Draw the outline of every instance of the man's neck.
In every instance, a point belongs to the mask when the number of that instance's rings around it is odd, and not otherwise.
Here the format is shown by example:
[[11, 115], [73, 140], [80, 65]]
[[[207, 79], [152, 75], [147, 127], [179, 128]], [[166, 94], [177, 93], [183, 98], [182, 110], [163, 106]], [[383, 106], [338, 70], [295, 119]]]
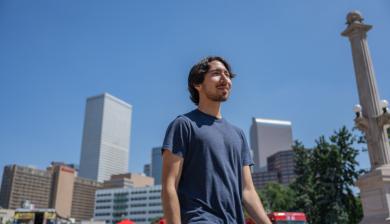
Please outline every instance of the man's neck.
[[198, 109], [202, 112], [215, 117], [219, 119], [223, 118], [222, 117], [220, 110], [221, 103], [220, 102], [208, 101], [204, 102], [200, 101], [198, 105]]

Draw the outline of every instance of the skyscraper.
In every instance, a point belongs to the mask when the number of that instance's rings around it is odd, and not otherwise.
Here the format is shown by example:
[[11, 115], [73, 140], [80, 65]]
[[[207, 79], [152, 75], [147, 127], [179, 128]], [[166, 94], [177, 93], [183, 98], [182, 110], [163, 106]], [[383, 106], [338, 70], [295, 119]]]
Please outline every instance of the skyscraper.
[[157, 185], [161, 184], [162, 166], [162, 160], [161, 147], [154, 147], [153, 149], [152, 147], [152, 152], [151, 171], [151, 175], [154, 179], [156, 185]]
[[126, 173], [128, 172], [130, 136], [132, 106], [125, 102], [107, 93], [87, 98], [81, 153], [80, 160], [79, 176], [99, 181], [109, 180], [111, 175], [115, 174]]
[[290, 150], [292, 146], [292, 133], [291, 122], [289, 121], [272, 120], [268, 119], [253, 118], [252, 123], [250, 130], [250, 140], [251, 148], [253, 151], [254, 162], [255, 164], [254, 171], [266, 170], [267, 164], [267, 158], [273, 154], [280, 151]]

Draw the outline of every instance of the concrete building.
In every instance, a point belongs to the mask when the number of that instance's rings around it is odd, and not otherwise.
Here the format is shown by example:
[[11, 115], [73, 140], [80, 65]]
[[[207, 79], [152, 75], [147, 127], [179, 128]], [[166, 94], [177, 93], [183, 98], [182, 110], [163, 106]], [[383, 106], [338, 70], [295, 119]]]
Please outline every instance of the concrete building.
[[53, 161], [52, 163], [51, 161], [51, 166], [66, 166], [71, 168], [75, 171], [76, 175], [77, 176], [78, 176], [79, 166], [78, 164], [71, 163], [67, 163], [59, 161]]
[[155, 184], [157, 185], [161, 184], [162, 168], [162, 160], [161, 147], [154, 147], [153, 149], [152, 147], [151, 158], [151, 175], [154, 179]]
[[69, 167], [60, 165], [58, 166], [50, 167], [52, 178], [51, 191], [49, 197], [50, 197], [49, 204], [48, 208], [55, 208], [57, 213], [64, 217], [71, 217], [72, 202], [73, 196], [72, 198], [74, 188], [75, 174], [75, 170]]
[[81, 152], [79, 176], [82, 177], [95, 180], [102, 182], [110, 179], [111, 175], [116, 174], [127, 173], [128, 169], [131, 121], [132, 107], [127, 103], [107, 93], [95, 96], [87, 99]]
[[61, 165], [55, 165], [47, 168], [47, 170], [41, 170], [34, 168], [26, 167], [15, 165], [10, 165], [4, 167], [0, 197], [0, 206], [4, 208], [13, 209], [20, 208], [23, 202], [27, 200], [37, 208], [54, 208], [61, 217], [68, 218], [72, 217], [78, 220], [88, 219], [92, 218], [93, 214], [94, 198], [96, 189], [102, 185], [97, 182], [92, 180], [87, 180], [75, 176], [75, 170], [69, 167]]
[[126, 218], [133, 220], [138, 224], [148, 224], [157, 217], [162, 217], [163, 215], [161, 197], [161, 185], [155, 185], [155, 186], [136, 188], [108, 189], [104, 189], [96, 191], [95, 204], [94, 220], [103, 220], [107, 223], [115, 223]]
[[252, 178], [255, 188], [258, 189], [264, 188], [267, 183], [272, 182], [278, 182], [278, 173], [275, 171], [258, 171], [260, 172], [256, 172], [252, 173]]
[[250, 130], [250, 143], [253, 154], [254, 164], [255, 162], [254, 171], [256, 172], [265, 170], [267, 165], [267, 158], [271, 155], [277, 152], [281, 151], [290, 150], [293, 143], [291, 123], [290, 121], [272, 120], [269, 119], [253, 118], [252, 123]]
[[74, 186], [72, 198], [72, 205], [71, 216], [77, 220], [90, 220], [93, 216], [93, 211], [95, 199], [95, 193], [97, 189], [101, 188], [102, 184], [97, 182], [93, 180], [77, 177], [74, 182]]
[[154, 179], [151, 177], [145, 176], [144, 174], [130, 173], [125, 173], [127, 174], [122, 174], [112, 175], [110, 180], [104, 181], [103, 186], [102, 188], [107, 189], [117, 188], [142, 187], [153, 186], [154, 184]]
[[268, 165], [267, 164], [268, 171], [273, 172], [273, 171], [278, 173], [278, 182], [286, 186], [294, 181], [296, 176], [295, 171], [295, 155], [294, 151], [290, 150], [285, 150], [287, 151], [281, 151], [276, 153], [269, 157], [268, 157], [267, 161]]
[[0, 205], [2, 208], [15, 209], [20, 207], [23, 201], [28, 200], [32, 203], [38, 208], [49, 208], [50, 195], [52, 180], [52, 175], [50, 171], [40, 170], [33, 168], [14, 165], [4, 166], [0, 196]]
[[282, 184], [286, 186], [293, 182], [296, 176], [295, 171], [295, 155], [294, 151], [290, 150], [282, 151], [276, 153], [272, 155], [267, 158], [267, 169], [262, 171], [258, 171], [253, 173], [252, 174], [253, 181], [256, 188], [263, 188], [266, 184], [270, 182], [274, 182]]

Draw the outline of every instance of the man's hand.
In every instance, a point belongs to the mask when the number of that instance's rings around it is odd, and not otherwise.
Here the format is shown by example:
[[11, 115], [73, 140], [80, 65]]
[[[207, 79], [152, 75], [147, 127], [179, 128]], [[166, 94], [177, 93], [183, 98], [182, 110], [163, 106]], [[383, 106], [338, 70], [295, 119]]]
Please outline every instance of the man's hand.
[[174, 155], [170, 150], [164, 150], [163, 155], [162, 180], [162, 197], [164, 216], [168, 224], [181, 224], [180, 215], [180, 207], [178, 198], [177, 193], [177, 189], [181, 174], [183, 161], [182, 157]]
[[250, 167], [248, 166], [244, 166], [242, 170], [243, 180], [243, 199], [244, 205], [250, 216], [254, 219], [257, 224], [271, 224], [271, 223], [265, 211], [261, 201], [254, 187], [251, 175]]

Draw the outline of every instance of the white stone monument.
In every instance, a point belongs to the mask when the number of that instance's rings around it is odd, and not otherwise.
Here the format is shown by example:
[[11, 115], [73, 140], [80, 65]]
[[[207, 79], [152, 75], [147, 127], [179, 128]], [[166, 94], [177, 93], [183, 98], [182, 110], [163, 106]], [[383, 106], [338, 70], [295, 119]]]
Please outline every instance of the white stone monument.
[[347, 27], [342, 33], [342, 35], [348, 37], [351, 43], [352, 53], [359, 97], [360, 104], [355, 107], [356, 116], [355, 121], [356, 127], [362, 131], [367, 142], [367, 146], [371, 165], [370, 171], [359, 178], [357, 182], [360, 191], [363, 207], [364, 217], [361, 223], [366, 224], [379, 224], [390, 223], [390, 148], [386, 131], [386, 126], [390, 124], [390, 115], [387, 108], [387, 101], [381, 101], [378, 93], [374, 71], [367, 42], [366, 34], [373, 26], [363, 23], [363, 16], [358, 11], [353, 11], [347, 14]]

